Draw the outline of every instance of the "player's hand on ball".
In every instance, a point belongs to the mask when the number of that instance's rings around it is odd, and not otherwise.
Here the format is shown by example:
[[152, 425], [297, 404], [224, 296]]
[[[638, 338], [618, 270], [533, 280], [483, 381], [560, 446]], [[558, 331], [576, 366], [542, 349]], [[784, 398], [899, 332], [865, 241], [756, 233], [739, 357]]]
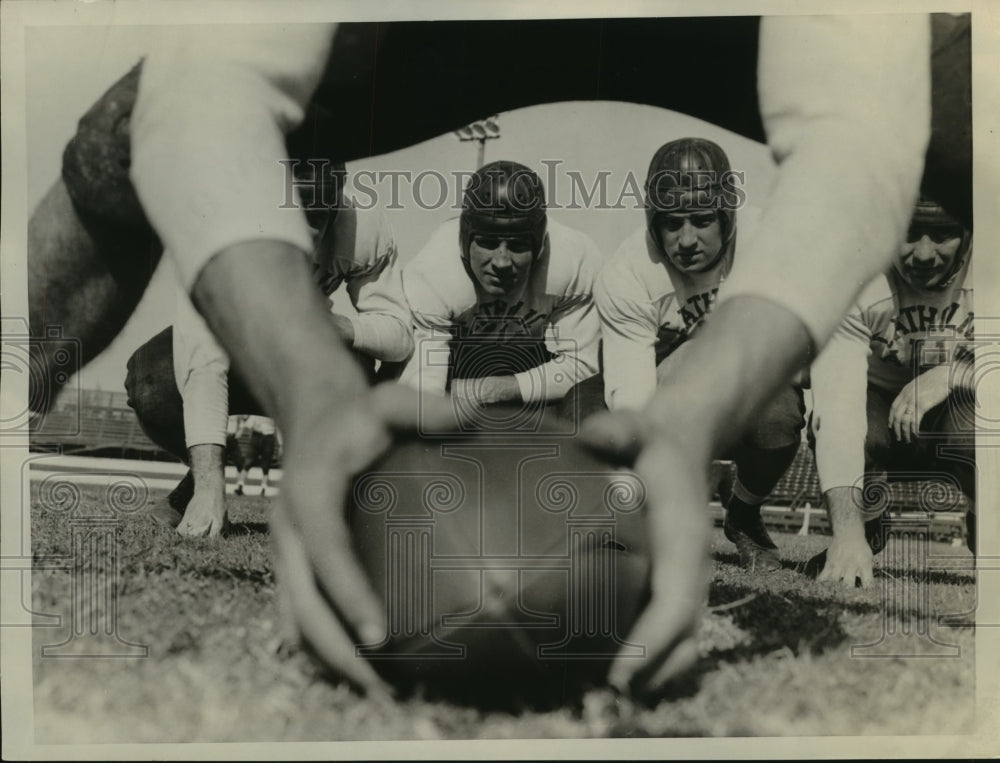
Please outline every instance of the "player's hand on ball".
[[351, 478], [387, 450], [396, 435], [416, 432], [419, 423], [426, 430], [440, 431], [457, 426], [455, 409], [446, 399], [424, 399], [421, 403], [417, 391], [391, 383], [356, 394], [349, 402], [328, 399], [286, 430], [285, 470], [281, 492], [272, 521], [276, 575], [281, 592], [283, 613], [295, 635], [307, 643], [331, 669], [367, 692], [384, 695], [390, 690], [366, 661], [355, 654], [355, 645], [379, 643], [386, 635], [384, 612], [353, 552], [343, 501], [347, 498]]
[[584, 426], [582, 437], [591, 448], [625, 465], [634, 460], [634, 469], [642, 481], [646, 492], [648, 530], [651, 552], [651, 600], [626, 640], [645, 649], [643, 658], [617, 657], [609, 675], [609, 682], [618, 689], [639, 696], [654, 695], [694, 665], [698, 655], [696, 633], [706, 602], [710, 569], [707, 551], [710, 529], [705, 508], [708, 502], [707, 476], [703, 479], [707, 464], [694, 455], [697, 451], [664, 432], [652, 428], [647, 418], [634, 412], [594, 415]]
[[928, 411], [946, 400], [950, 392], [950, 366], [936, 366], [913, 379], [902, 389], [893, 402], [889, 413], [888, 426], [895, 434], [897, 439], [908, 443], [919, 436], [920, 424], [924, 416]]
[[825, 565], [817, 577], [817, 581], [832, 581], [852, 588], [859, 583], [863, 588], [873, 583], [873, 553], [863, 536], [859, 539], [839, 539], [835, 536], [827, 551]]

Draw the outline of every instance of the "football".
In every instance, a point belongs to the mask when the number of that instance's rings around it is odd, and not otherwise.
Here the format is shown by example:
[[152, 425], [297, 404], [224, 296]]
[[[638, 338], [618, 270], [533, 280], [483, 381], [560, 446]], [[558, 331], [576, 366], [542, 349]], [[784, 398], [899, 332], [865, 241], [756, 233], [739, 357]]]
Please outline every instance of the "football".
[[614, 655], [642, 656], [642, 645], [627, 643], [629, 631], [648, 597], [649, 558], [644, 541], [644, 489], [635, 474], [606, 465], [553, 428], [542, 426], [540, 431], [518, 436], [502, 432], [479, 432], [451, 438], [420, 439], [397, 445], [386, 457], [354, 481], [349, 520], [359, 556], [386, 608], [387, 634], [381, 642], [357, 647], [382, 675], [399, 687], [423, 686], [428, 693], [482, 705], [557, 704], [604, 680]]

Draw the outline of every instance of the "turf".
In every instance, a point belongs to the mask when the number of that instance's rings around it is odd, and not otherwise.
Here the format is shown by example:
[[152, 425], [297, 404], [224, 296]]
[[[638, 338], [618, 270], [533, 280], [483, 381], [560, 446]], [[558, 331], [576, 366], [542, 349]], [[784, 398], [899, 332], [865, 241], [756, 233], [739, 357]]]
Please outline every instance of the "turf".
[[[231, 533], [220, 539], [188, 540], [156, 525], [139, 511], [109, 526], [118, 550], [117, 638], [149, 647], [146, 658], [41, 657], [41, 647], [70, 641], [63, 651], [82, 653], [99, 643], [115, 654], [126, 648], [112, 639], [70, 638], [72, 575], [67, 569], [37, 569], [31, 578], [34, 611], [63, 615], [63, 627], [36, 627], [33, 654], [36, 742], [309, 741], [490, 738], [910, 734], [962, 733], [973, 716], [974, 666], [972, 617], [959, 615], [957, 625], [940, 625], [940, 616], [973, 612], [977, 600], [974, 579], [967, 550], [932, 543], [931, 553], [948, 557], [950, 569], [934, 569], [920, 588], [917, 571], [897, 562], [890, 545], [873, 588], [848, 590], [817, 582], [804, 572], [805, 562], [829, 542], [824, 536], [778, 535], [785, 568], [765, 576], [749, 576], [737, 567], [734, 551], [718, 530], [713, 541], [715, 573], [701, 632], [702, 658], [695, 670], [656, 705], [641, 705], [600, 688], [558, 711], [487, 712], [414, 696], [395, 703], [365, 700], [324, 675], [307, 654], [282, 648], [276, 624], [276, 601], [266, 524], [270, 503], [263, 497], [230, 498]], [[70, 553], [73, 529], [66, 512], [49, 509], [32, 496], [32, 545], [37, 567], [52, 566]], [[928, 636], [959, 649], [957, 657], [900, 658], [898, 648], [883, 644], [881, 658], [851, 657], [851, 646], [876, 642], [887, 631], [910, 631], [906, 646], [934, 647]], [[97, 488], [82, 488], [81, 507], [99, 509], [106, 493]]]

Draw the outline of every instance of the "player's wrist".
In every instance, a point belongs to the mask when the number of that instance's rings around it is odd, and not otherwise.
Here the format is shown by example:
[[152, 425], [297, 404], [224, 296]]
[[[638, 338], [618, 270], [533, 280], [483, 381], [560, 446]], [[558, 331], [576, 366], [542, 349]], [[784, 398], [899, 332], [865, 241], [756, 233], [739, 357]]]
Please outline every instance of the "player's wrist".
[[483, 379], [483, 403], [521, 402], [522, 398], [520, 386], [515, 376], [494, 376]]
[[195, 486], [194, 491], [196, 495], [204, 495], [223, 492], [225, 484], [225, 450], [223, 446], [210, 443], [192, 445], [188, 450], [190, 463]]
[[863, 500], [861, 490], [853, 486], [832, 488], [826, 491], [824, 497], [834, 539], [842, 543], [849, 543], [857, 541], [865, 543], [864, 529]]

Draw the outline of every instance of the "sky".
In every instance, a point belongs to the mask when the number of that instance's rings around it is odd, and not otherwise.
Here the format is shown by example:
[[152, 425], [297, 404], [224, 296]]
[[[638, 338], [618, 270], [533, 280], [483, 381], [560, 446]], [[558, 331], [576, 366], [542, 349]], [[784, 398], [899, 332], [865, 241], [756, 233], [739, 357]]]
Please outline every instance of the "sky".
[[[773, 177], [773, 167], [766, 147], [687, 116], [647, 106], [601, 102], [568, 102], [519, 110], [499, 115], [501, 138], [485, 143], [485, 162], [506, 158], [524, 163], [539, 173], [546, 187], [551, 217], [591, 235], [606, 258], [644, 220], [628, 181], [630, 175], [642, 182], [651, 154], [664, 142], [692, 134], [716, 140], [726, 149], [734, 169], [745, 172], [745, 186], [751, 206], [767, 192]], [[74, 133], [77, 120], [103, 91], [142, 57], [153, 39], [149, 27], [38, 27], [29, 29], [26, 41], [26, 111], [28, 143], [28, 203], [33, 208], [58, 176], [62, 149]], [[478, 145], [449, 133], [410, 148], [347, 165], [351, 175], [367, 171], [362, 183], [374, 188], [392, 226], [402, 263], [416, 255], [438, 225], [454, 215], [461, 175], [475, 169]], [[116, 340], [81, 372], [79, 386], [86, 389], [122, 390], [127, 358], [137, 347], [172, 322], [177, 285], [170, 263], [163, 261], [138, 308]], [[417, 205], [410, 184], [400, 183], [397, 203], [393, 205], [389, 172], [427, 173], [417, 195], [426, 203]], [[622, 201], [626, 209], [599, 209], [597, 202], [585, 203], [585, 193], [603, 178], [609, 202]], [[447, 201], [431, 209], [443, 190], [438, 177], [448, 180]], [[366, 202], [370, 197], [366, 192], [358, 197]], [[570, 172], [581, 179], [574, 184]]]

